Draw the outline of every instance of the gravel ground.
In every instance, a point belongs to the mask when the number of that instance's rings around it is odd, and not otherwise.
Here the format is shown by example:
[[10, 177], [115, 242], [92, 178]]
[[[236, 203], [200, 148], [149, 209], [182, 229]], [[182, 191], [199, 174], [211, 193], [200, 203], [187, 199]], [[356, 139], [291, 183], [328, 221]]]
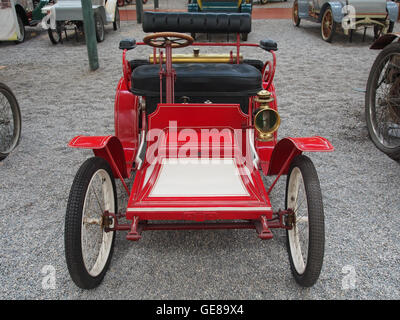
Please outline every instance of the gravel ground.
[[[378, 52], [368, 49], [372, 35], [363, 44], [360, 34], [355, 35], [353, 43], [348, 43], [346, 37], [338, 36], [331, 45], [321, 40], [318, 24], [303, 22], [300, 28], [294, 28], [289, 20], [253, 21], [253, 31], [248, 40], [256, 42], [265, 37], [275, 39], [279, 44], [276, 84], [282, 122], [279, 137], [319, 135], [329, 138], [337, 150], [332, 154], [310, 154], [319, 172], [324, 199], [326, 220], [326, 249], [324, 265], [319, 281], [310, 289], [300, 289], [291, 276], [285, 244], [285, 233], [280, 230], [273, 231], [275, 238], [269, 241], [260, 241], [254, 231], [170, 231], [145, 233], [141, 241], [134, 243], [125, 240], [125, 233], [118, 234], [111, 266], [101, 286], [91, 291], [80, 290], [71, 281], [65, 264], [63, 236], [64, 217], [68, 194], [76, 171], [91, 152], [69, 149], [66, 144], [76, 134], [101, 135], [113, 133], [113, 103], [116, 85], [121, 75], [121, 53], [118, 49], [119, 39], [130, 36], [140, 40], [144, 34], [135, 22], [122, 22], [122, 31], [116, 32], [108, 25], [105, 42], [98, 44], [100, 70], [88, 72], [87, 50], [83, 42], [70, 41], [53, 47], [44, 31], [33, 29], [29, 39], [23, 44], [0, 43], [0, 64], [7, 67], [0, 70], [0, 80], [11, 87], [19, 101], [23, 119], [22, 139], [18, 147], [0, 166], [0, 299], [301, 299], [399, 299], [400, 226], [392, 219], [397, 219], [400, 206], [398, 195], [399, 164], [377, 150], [368, 137], [364, 116], [364, 96], [352, 88], [365, 88], [369, 70]], [[56, 274], [55, 289], [42, 289], [43, 268], [48, 265], [54, 266]], [[272, 203], [275, 208], [283, 207], [285, 179], [281, 179], [272, 195]], [[356, 281], [354, 289], [342, 289], [346, 268], [353, 269]], [[265, 54], [262, 50], [249, 50], [244, 53], [249, 57], [263, 58]], [[148, 49], [141, 47], [130, 53], [131, 57], [138, 57]]]

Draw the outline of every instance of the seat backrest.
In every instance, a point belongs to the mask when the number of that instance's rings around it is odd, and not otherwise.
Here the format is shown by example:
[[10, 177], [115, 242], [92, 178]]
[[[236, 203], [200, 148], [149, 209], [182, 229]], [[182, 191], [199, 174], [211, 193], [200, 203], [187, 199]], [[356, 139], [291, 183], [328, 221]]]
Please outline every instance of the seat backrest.
[[196, 33], [251, 33], [251, 15], [247, 13], [208, 13], [186, 12], [179, 13], [171, 12], [151, 12], [145, 11], [143, 17], [143, 32], [169, 32]]

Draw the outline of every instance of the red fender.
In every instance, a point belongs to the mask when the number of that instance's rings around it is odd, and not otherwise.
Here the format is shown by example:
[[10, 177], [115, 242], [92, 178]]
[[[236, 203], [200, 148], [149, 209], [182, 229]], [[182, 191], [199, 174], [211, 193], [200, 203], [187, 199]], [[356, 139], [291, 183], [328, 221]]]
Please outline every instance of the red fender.
[[68, 146], [74, 148], [88, 149], [92, 149], [95, 155], [96, 156], [104, 158], [110, 165], [112, 169], [115, 178], [117, 178], [121, 175], [122, 178], [129, 178], [129, 173], [127, 169], [126, 162], [122, 145], [120, 141], [117, 137], [109, 135], [111, 136], [78, 136], [74, 138], [69, 142]]
[[391, 43], [396, 39], [399, 39], [400, 37], [400, 33], [388, 33], [378, 38], [370, 47], [370, 49], [382, 49]]
[[139, 98], [126, 89], [124, 78], [121, 78], [118, 84], [115, 97], [114, 115], [115, 135], [119, 140], [123, 147], [127, 161], [126, 163], [129, 171], [130, 167], [134, 166], [134, 161], [138, 149], [139, 121]]
[[[330, 152], [334, 150], [334, 148], [330, 142], [326, 139], [318, 136], [313, 137], [293, 138], [289, 137], [285, 138], [279, 141], [275, 147], [272, 153], [267, 175], [287, 174], [292, 159], [303, 152]], [[283, 168], [284, 164], [286, 166]], [[280, 171], [283, 169], [282, 173]]]

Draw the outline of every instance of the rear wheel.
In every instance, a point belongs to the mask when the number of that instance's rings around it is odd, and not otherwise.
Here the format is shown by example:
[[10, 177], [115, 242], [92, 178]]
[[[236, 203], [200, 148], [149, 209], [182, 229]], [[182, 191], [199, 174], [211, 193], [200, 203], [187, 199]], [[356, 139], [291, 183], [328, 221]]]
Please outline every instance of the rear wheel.
[[101, 42], [104, 41], [105, 36], [104, 23], [104, 22], [101, 16], [97, 13], [96, 12], [94, 16], [96, 36], [97, 42]]
[[120, 29], [120, 15], [118, 7], [116, 7], [115, 11], [115, 15], [113, 24], [113, 28], [115, 31], [119, 29]]
[[293, 5], [292, 14], [292, 18], [293, 22], [296, 27], [300, 25], [301, 19], [299, 18], [298, 9], [298, 2], [299, 1], [295, 0]]
[[103, 279], [110, 263], [115, 239], [115, 231], [106, 232], [105, 227], [114, 227], [114, 221], [104, 212], [117, 213], [117, 199], [115, 182], [113, 176], [112, 171], [107, 161], [102, 158], [96, 157], [92, 157], [85, 161], [78, 171], [72, 185], [68, 201], [65, 220], [65, 250], [66, 260], [69, 272], [72, 279], [78, 287], [85, 289], [90, 289], [99, 285]]
[[61, 40], [62, 36], [62, 32], [61, 25], [59, 22], [57, 22], [56, 27], [56, 29], [52, 29], [50, 28], [48, 29], [48, 33], [50, 40], [54, 45], [58, 44]]
[[333, 17], [332, 11], [330, 7], [328, 7], [325, 11], [322, 19], [321, 26], [321, 35], [324, 41], [331, 42], [336, 30], [337, 25]]
[[310, 287], [316, 282], [319, 277], [323, 262], [325, 237], [324, 234], [324, 216], [321, 190], [316, 170], [311, 160], [303, 155], [299, 155], [292, 161], [287, 178], [286, 193], [286, 209], [291, 209], [295, 212], [291, 230], [287, 230], [287, 246], [292, 273], [297, 283], [304, 287]]
[[384, 48], [377, 57], [371, 69], [367, 84], [365, 100], [365, 109], [366, 121], [369, 134], [376, 147], [393, 159], [400, 160], [400, 65], [400, 43], [396, 42]]
[[51, 42], [55, 45], [59, 43], [60, 41], [61, 36], [60, 35], [57, 31], [57, 30], [52, 29], [48, 29], [48, 34]]
[[17, 20], [20, 33], [20, 38], [14, 42], [17, 44], [22, 43], [23, 43], [25, 39], [25, 26], [23, 21], [20, 15], [18, 13], [17, 18]]
[[21, 115], [19, 106], [16, 98], [10, 89], [4, 84], [0, 83], [0, 161], [6, 158], [11, 151], [18, 145], [20, 139], [21, 131]]

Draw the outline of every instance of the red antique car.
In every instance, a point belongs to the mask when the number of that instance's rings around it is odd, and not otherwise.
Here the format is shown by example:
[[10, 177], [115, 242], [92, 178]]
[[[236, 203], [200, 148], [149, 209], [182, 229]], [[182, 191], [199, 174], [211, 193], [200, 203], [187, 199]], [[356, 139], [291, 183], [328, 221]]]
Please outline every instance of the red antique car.
[[[70, 141], [69, 147], [92, 149], [95, 155], [82, 164], [75, 177], [68, 200], [65, 224], [65, 248], [67, 265], [73, 281], [81, 288], [89, 289], [98, 286], [104, 277], [111, 259], [116, 232], [126, 230], [126, 239], [134, 241], [141, 239], [145, 230], [254, 229], [261, 240], [273, 238], [272, 227], [286, 230], [290, 264], [295, 279], [302, 286], [311, 286], [317, 281], [322, 267], [324, 251], [324, 218], [321, 190], [314, 165], [303, 152], [325, 152], [334, 150], [330, 142], [321, 137], [293, 138], [276, 139], [280, 122], [274, 85], [277, 43], [271, 40], [261, 40], [259, 44], [240, 43], [240, 33], [251, 31], [251, 17], [246, 14], [144, 12], [143, 31], [152, 32], [140, 42], [130, 39], [121, 41], [123, 74], [118, 84], [115, 99], [115, 134], [106, 136], [77, 136]], [[194, 43], [193, 37], [181, 32], [236, 33], [236, 41], [221, 43]], [[269, 196], [281, 175], [287, 175], [285, 210], [273, 210]], [[265, 62], [244, 58], [240, 51], [243, 46], [263, 50], [273, 58]], [[118, 211], [115, 179], [120, 179], [129, 197], [126, 210]], [[138, 59], [128, 61], [126, 54], [137, 46], [147, 46], [151, 49], [148, 60]], [[233, 49], [226, 54], [202, 54], [198, 48], [205, 46], [222, 46]], [[193, 54], [177, 54], [175, 49], [193, 45]], [[265, 188], [262, 175], [275, 177], [271, 185]], [[135, 173], [132, 189], [128, 187], [126, 180], [131, 177]]]

